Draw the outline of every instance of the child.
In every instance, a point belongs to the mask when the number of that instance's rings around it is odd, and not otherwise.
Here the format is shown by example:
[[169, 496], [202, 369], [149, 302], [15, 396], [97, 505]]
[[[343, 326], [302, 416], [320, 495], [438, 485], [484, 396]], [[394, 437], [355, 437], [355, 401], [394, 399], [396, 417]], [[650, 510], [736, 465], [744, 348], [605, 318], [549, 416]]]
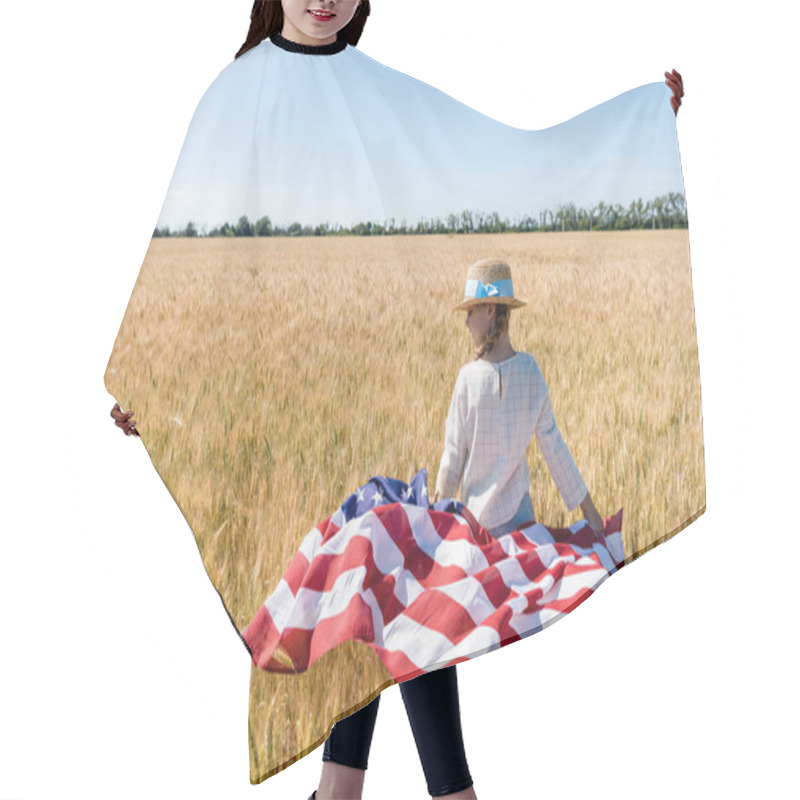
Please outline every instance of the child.
[[510, 267], [503, 262], [490, 258], [478, 261], [469, 268], [463, 300], [453, 310], [467, 310], [466, 324], [472, 335], [477, 357], [459, 370], [446, 422], [445, 444], [433, 500], [455, 496], [461, 483], [461, 499], [483, 527], [497, 536], [536, 522], [529, 490], [530, 476], [526, 452], [531, 437], [535, 434], [550, 472], [569, 511], [580, 506], [588, 523], [601, 536], [603, 532], [602, 520], [555, 422], [547, 386], [536, 359], [529, 353], [513, 350], [509, 336], [510, 311], [527, 304], [514, 296]]

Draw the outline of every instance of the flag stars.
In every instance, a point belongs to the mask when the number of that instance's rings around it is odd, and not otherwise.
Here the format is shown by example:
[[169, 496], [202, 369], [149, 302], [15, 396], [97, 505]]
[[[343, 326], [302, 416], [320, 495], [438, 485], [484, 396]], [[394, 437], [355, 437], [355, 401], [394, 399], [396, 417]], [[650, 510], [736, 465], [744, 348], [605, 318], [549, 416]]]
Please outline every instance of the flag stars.
[[384, 498], [382, 493], [379, 488], [375, 493], [372, 498], [373, 506], [376, 506], [380, 504]]
[[364, 500], [365, 498], [365, 492], [363, 487], [357, 490], [357, 501], [360, 502]]
[[412, 497], [413, 493], [413, 489], [409, 486], [403, 491], [402, 496], [404, 501], [408, 500]]

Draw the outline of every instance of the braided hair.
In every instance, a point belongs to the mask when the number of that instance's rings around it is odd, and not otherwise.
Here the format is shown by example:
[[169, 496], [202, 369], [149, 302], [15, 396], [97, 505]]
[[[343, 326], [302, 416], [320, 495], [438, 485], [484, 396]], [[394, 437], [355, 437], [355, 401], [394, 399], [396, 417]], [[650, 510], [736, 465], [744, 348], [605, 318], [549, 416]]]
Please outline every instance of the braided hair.
[[511, 307], [503, 303], [494, 303], [495, 312], [488, 335], [480, 347], [476, 351], [475, 360], [481, 359], [491, 351], [504, 333], [509, 330], [509, 326]]
[[[236, 54], [235, 59], [254, 47], [274, 33], [279, 33], [283, 30], [284, 17], [282, 5], [280, 0], [254, 0], [250, 17], [251, 21], [247, 37], [244, 43]], [[350, 46], [355, 46], [360, 37], [367, 19], [370, 13], [370, 5], [369, 0], [361, 0], [351, 20], [337, 33], [337, 40], [345, 39]]]

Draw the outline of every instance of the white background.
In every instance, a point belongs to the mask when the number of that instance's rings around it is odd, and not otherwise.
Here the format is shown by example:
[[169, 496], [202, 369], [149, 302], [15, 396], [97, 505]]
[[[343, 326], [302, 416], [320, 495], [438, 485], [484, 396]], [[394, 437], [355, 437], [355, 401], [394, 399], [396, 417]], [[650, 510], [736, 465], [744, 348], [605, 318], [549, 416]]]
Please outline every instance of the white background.
[[[793, 504], [796, 479], [796, 241], [788, 233], [796, 221], [795, 99], [789, 69], [792, 24], [778, 3], [642, 2], [574, 3], [377, 0], [359, 47], [374, 58], [432, 84], [499, 120], [527, 129], [548, 127], [676, 68], [684, 75], [686, 95], [677, 120], [688, 208], [704, 414], [708, 511], [698, 521], [603, 584], [589, 602], [539, 635], [457, 667], [468, 761], [480, 800], [520, 797], [597, 798], [779, 798], [795, 796], [798, 704], [797, 611], [793, 581], [800, 534]], [[2, 184], [4, 235], [0, 321], [2, 328], [2, 516], [0, 546], [0, 798], [293, 798], [304, 800], [318, 784], [322, 747], [259, 786], [249, 784], [247, 723], [250, 662], [205, 572], [194, 538], [139, 440], [122, 434], [113, 424], [103, 374], [193, 111], [206, 87], [231, 60], [247, 33], [251, 1], [45, 2], [4, 5], [2, 26]], [[426, 798], [425, 783], [398, 687], [383, 692], [364, 798]]]

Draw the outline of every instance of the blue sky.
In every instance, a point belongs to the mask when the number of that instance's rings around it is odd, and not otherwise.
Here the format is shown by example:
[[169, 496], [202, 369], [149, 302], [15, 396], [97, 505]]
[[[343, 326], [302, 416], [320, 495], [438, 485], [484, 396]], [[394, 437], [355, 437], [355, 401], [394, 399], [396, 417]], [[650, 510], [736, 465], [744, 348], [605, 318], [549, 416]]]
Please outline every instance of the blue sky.
[[382, 64], [352, 47], [330, 57], [288, 52], [266, 41], [223, 69], [201, 99], [189, 127], [158, 222], [158, 227], [182, 228], [190, 220], [202, 231], [247, 215], [252, 221], [267, 214], [279, 226], [294, 222], [350, 226], [357, 221], [418, 221], [470, 209], [513, 219], [571, 202], [586, 208], [599, 202], [626, 204], [640, 196], [644, 201], [683, 188], [674, 117], [669, 101], [670, 91], [662, 81], [637, 87], [554, 126], [540, 130], [522, 130], [492, 119], [432, 86]]

